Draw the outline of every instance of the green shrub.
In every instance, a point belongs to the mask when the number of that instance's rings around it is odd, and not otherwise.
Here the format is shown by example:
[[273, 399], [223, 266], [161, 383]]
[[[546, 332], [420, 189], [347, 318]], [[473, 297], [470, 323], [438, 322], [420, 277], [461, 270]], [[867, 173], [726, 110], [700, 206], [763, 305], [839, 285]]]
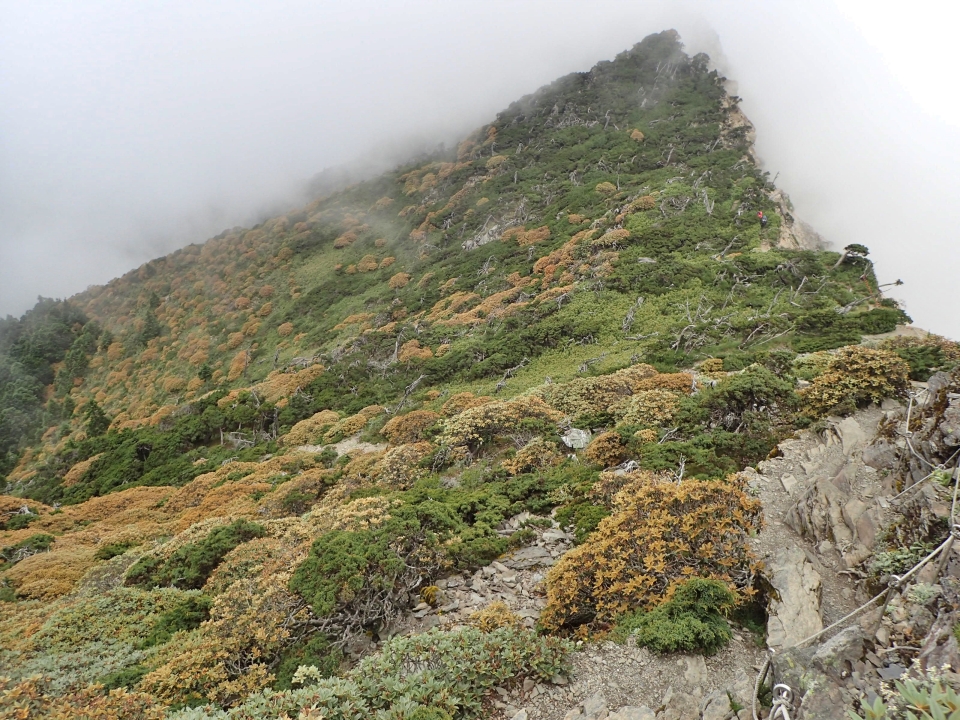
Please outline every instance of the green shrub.
[[649, 612], [642, 611], [626, 616], [617, 622], [614, 637], [624, 638], [633, 634], [638, 645], [646, 646], [658, 652], [701, 652], [709, 655], [715, 653], [727, 644], [732, 636], [728, 622], [724, 617], [734, 606], [735, 596], [725, 583], [716, 580], [699, 578], [678, 585], [672, 598]]
[[215, 528], [203, 540], [182, 546], [165, 559], [152, 555], [145, 556], [132, 566], [126, 575], [125, 582], [126, 586], [137, 586], [147, 589], [155, 587], [174, 587], [182, 589], [200, 589], [227, 553], [243, 543], [265, 535], [262, 525], [243, 520], [238, 520], [233, 523]]
[[188, 631], [199, 627], [201, 623], [209, 618], [212, 601], [209, 597], [201, 594], [187, 594], [175, 605], [161, 614], [156, 621], [150, 633], [142, 643], [144, 648], [166, 643], [177, 631]]
[[4, 570], [24, 559], [30, 556], [38, 553], [47, 551], [56, 540], [52, 535], [39, 533], [32, 535], [17, 543], [0, 549], [0, 571]]
[[273, 671], [275, 678], [272, 686], [274, 690], [289, 690], [293, 687], [292, 680], [299, 667], [304, 666], [311, 666], [318, 669], [318, 676], [323, 678], [336, 676], [344, 657], [342, 651], [332, 646], [328, 638], [322, 634], [315, 633], [284, 650], [276, 667]]
[[131, 688], [135, 686], [149, 670], [147, 667], [137, 664], [122, 669], [99, 678], [97, 682], [103, 685], [105, 690], [112, 690], [122, 688]]
[[602, 520], [610, 514], [609, 510], [604, 507], [585, 502], [568, 505], [558, 510], [555, 517], [561, 527], [573, 526], [576, 543], [581, 543], [594, 531]]
[[560, 639], [539, 637], [533, 631], [503, 628], [488, 632], [469, 627], [450, 631], [432, 629], [419, 635], [395, 637], [384, 645], [379, 653], [365, 658], [341, 678], [322, 678], [317, 668], [301, 667], [294, 677], [294, 684], [307, 686], [289, 691], [265, 691], [249, 697], [235, 708], [225, 711], [211, 706], [172, 713], [170, 720], [218, 720], [255, 718], [263, 720], [297, 716], [303, 708], [314, 708], [325, 720], [350, 720], [375, 717], [387, 720], [439, 720], [483, 717], [485, 697], [492, 689], [528, 677], [536, 681], [545, 681], [566, 670], [565, 658], [571, 649], [570, 644]]
[[104, 561], [123, 554], [132, 547], [134, 547], [138, 544], [130, 541], [123, 541], [125, 542], [112, 543], [101, 545], [94, 554], [95, 559]]
[[883, 307], [873, 309], [868, 312], [853, 317], [857, 322], [860, 330], [865, 334], [879, 334], [893, 332], [899, 323], [910, 322], [910, 318], [904, 314], [902, 310]]
[[40, 516], [32, 512], [30, 513], [17, 513], [11, 516], [4, 522], [0, 524], [0, 530], [17, 530], [26, 528]]
[[[406, 601], [407, 593], [415, 589], [439, 569], [442, 559], [438, 536], [421, 521], [416, 508], [406, 505], [391, 510], [391, 515], [370, 529], [357, 531], [337, 530], [324, 534], [315, 541], [307, 559], [297, 567], [289, 583], [290, 590], [300, 595], [310, 604], [314, 614], [320, 617], [330, 617], [342, 611], [353, 615], [353, 626], [368, 626], [389, 616]], [[445, 513], [443, 508], [435, 508], [434, 520]], [[455, 519], [448, 517], [444, 520], [452, 525]]]
[[943, 367], [946, 359], [941, 348], [934, 346], [923, 346], [919, 346], [896, 348], [895, 353], [908, 363], [910, 370], [910, 380], [925, 382], [935, 372]]

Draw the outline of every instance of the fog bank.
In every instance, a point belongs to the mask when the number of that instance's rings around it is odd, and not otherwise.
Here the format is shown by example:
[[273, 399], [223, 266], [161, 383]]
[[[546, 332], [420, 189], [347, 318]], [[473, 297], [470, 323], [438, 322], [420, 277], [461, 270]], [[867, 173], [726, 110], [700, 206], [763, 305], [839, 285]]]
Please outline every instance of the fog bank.
[[61, 297], [109, 280], [146, 260], [297, 203], [305, 181], [319, 171], [364, 156], [387, 164], [440, 142], [450, 143], [524, 94], [568, 72], [586, 69], [668, 26], [679, 30], [691, 52], [706, 50], [736, 84], [744, 109], [758, 129], [758, 154], [796, 204], [798, 214], [839, 247], [854, 241], [870, 246], [881, 282], [905, 280], [898, 293], [919, 326], [960, 338], [960, 321], [952, 311], [951, 282], [960, 260], [954, 236], [960, 212], [953, 200], [960, 158], [947, 18], [920, 2], [892, 13], [852, 0], [697, 2], [486, 0], [333, 3], [285, 1], [267, 4], [240, 1], [229, 3], [166, 2], [0, 3], [0, 313], [21, 313], [40, 295]]

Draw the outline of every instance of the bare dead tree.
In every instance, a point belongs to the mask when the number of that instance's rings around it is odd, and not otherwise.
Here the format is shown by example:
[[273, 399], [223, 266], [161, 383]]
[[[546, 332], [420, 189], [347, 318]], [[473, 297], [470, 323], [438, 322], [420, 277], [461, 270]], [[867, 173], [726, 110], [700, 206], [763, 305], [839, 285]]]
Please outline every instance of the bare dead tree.
[[646, 335], [628, 336], [625, 337], [626, 340], [636, 341], [640, 341], [654, 337], [658, 336], [660, 332], [654, 332]]
[[635, 315], [637, 311], [642, 305], [644, 301], [644, 297], [638, 297], [637, 301], [631, 306], [626, 315], [622, 321], [621, 325], [623, 332], [629, 332], [634, 322]]
[[529, 358], [524, 357], [519, 364], [505, 371], [501, 379], [497, 384], [494, 390], [495, 394], [499, 393], [506, 385], [507, 380], [517, 371], [525, 366], [529, 363]]
[[603, 361], [608, 355], [608, 353], [604, 351], [600, 356], [586, 360], [579, 365], [578, 369], [578, 373], [581, 374], [588, 372], [589, 368], [593, 365]]
[[396, 407], [392, 411], [388, 409], [387, 412], [393, 414], [397, 414], [405, 404], [409, 397], [417, 388], [426, 376], [425, 374], [421, 374], [418, 378], [414, 380], [411, 384], [406, 387], [404, 394]]

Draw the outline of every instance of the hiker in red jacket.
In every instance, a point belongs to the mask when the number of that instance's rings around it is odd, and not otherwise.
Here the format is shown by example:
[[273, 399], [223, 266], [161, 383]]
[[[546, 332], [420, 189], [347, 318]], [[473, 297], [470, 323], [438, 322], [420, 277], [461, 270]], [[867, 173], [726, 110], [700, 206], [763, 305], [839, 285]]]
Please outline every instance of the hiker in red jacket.
[[768, 218], [764, 215], [763, 211], [758, 211], [757, 216], [759, 219], [762, 228], [766, 227], [768, 222]]

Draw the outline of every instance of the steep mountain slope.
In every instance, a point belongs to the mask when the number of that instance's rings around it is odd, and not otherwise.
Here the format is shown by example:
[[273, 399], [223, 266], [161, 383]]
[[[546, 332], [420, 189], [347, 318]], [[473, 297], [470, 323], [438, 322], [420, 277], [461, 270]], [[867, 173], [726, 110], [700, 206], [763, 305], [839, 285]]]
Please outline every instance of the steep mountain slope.
[[[751, 154], [752, 129], [704, 56], [687, 57], [674, 33], [665, 31], [585, 73], [570, 75], [514, 103], [455, 149], [317, 199], [302, 210], [183, 249], [63, 303], [48, 303], [0, 327], [0, 447], [5, 475], [1, 673], [51, 677], [28, 691], [70, 717], [71, 703], [138, 717], [204, 701], [232, 707], [262, 688], [288, 689], [300, 664], [320, 675], [348, 672], [325, 701], [336, 717], [461, 717], [489, 709], [490, 686], [526, 676], [547, 679], [558, 673], [564, 635], [610, 630], [636, 609], [653, 610], [695, 578], [710, 578], [743, 607], [758, 593], [757, 565], [744, 540], [759, 524], [759, 507], [736, 472], [765, 458], [781, 439], [823, 418], [905, 390], [909, 371], [916, 377], [956, 360], [956, 347], [944, 341], [901, 343], [890, 352], [855, 348], [823, 353], [893, 329], [906, 315], [879, 293], [865, 247], [852, 245], [842, 254], [802, 246], [809, 237]], [[362, 654], [357, 638], [385, 642], [413, 605], [442, 606], [436, 580], [489, 563], [554, 524], [569, 531], [579, 544], [550, 571], [538, 639], [508, 616], [476, 620], [479, 630], [452, 630], [386, 643], [352, 672], [339, 665]], [[307, 695], [282, 694], [243, 705], [252, 717], [298, 712]], [[441, 656], [418, 696], [396, 656]], [[449, 687], [449, 674], [493, 653], [514, 662], [479, 670], [474, 682]], [[84, 688], [94, 681], [133, 690], [108, 697]], [[392, 689], [365, 684], [371, 674], [397, 679]]]

